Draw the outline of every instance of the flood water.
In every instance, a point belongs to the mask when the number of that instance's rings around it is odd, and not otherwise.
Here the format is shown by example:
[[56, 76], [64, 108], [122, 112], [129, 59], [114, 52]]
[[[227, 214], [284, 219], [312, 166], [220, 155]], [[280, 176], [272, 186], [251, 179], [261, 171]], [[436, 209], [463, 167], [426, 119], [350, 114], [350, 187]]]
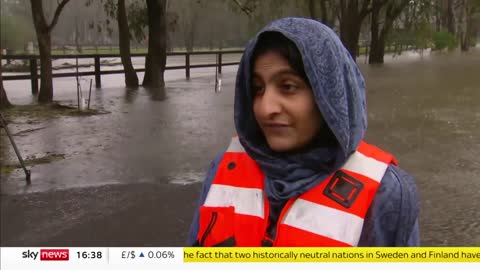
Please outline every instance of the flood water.
[[[210, 161], [225, 148], [234, 132], [233, 117], [233, 90], [236, 66], [223, 67], [221, 93], [214, 92], [214, 68], [193, 69], [190, 81], [184, 80], [184, 70], [166, 71], [167, 97], [164, 101], [153, 100], [146, 89], [130, 90], [123, 88], [123, 75], [102, 75], [102, 89], [92, 91], [91, 106], [111, 113], [86, 117], [64, 117], [43, 121], [29, 122], [25, 119], [18, 119], [9, 126], [13, 133], [34, 128], [42, 129], [14, 137], [24, 157], [40, 157], [49, 153], [64, 154], [66, 159], [32, 167], [32, 185], [25, 186], [23, 171], [17, 169], [9, 176], [1, 176], [1, 194], [19, 194], [114, 184], [151, 183], [191, 184], [202, 181]], [[373, 66], [365, 65], [360, 57], [358, 61], [367, 83], [369, 122], [366, 140], [395, 154], [402, 168], [415, 176], [421, 201], [421, 232], [423, 245], [470, 246], [480, 244], [480, 51], [478, 47], [467, 54], [456, 53], [426, 54], [422, 57], [414, 52], [395, 57], [387, 56], [385, 65]], [[76, 83], [74, 78], [59, 78], [54, 80], [54, 99], [66, 104], [76, 104]], [[28, 104], [32, 100], [29, 81], [3, 81], [11, 103]], [[10, 162], [15, 162], [16, 157], [2, 132], [1, 154]], [[90, 77], [81, 79], [82, 89], [87, 90]]]

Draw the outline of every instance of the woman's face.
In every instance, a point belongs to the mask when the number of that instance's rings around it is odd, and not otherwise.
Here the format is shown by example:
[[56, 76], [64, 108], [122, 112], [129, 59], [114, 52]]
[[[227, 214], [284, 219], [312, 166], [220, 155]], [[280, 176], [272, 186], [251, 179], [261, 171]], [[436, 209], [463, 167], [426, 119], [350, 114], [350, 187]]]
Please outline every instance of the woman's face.
[[322, 116], [316, 105], [313, 93], [308, 83], [304, 81], [296, 71], [291, 68], [287, 60], [282, 56], [275, 52], [267, 52], [257, 57], [254, 65], [253, 82], [252, 86], [254, 94], [254, 100], [253, 109], [257, 123], [258, 123], [271, 149], [277, 152], [285, 152], [297, 150], [311, 142], [314, 137], [318, 134], [322, 124]]

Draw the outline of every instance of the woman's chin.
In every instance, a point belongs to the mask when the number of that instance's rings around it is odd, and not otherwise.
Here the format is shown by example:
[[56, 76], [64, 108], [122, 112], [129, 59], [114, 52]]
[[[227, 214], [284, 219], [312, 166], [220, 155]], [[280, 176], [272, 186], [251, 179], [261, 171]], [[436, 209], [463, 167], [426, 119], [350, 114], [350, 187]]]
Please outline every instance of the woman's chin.
[[272, 151], [277, 152], [286, 152], [291, 151], [295, 149], [295, 144], [290, 140], [287, 139], [289, 138], [267, 138], [267, 141], [269, 146]]

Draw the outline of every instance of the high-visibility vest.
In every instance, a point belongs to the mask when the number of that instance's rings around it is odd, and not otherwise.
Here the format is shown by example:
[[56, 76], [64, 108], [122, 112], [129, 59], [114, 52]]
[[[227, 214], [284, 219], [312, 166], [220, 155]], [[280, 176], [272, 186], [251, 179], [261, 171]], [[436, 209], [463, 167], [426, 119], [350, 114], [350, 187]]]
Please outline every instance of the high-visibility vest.
[[267, 239], [274, 246], [357, 246], [361, 235], [365, 216], [374, 198], [381, 181], [389, 164], [398, 164], [392, 155], [362, 141], [357, 149], [347, 160], [343, 167], [331, 175], [323, 182], [298, 197], [290, 199], [283, 208], [277, 223], [276, 236], [274, 240], [269, 239], [267, 233], [269, 210], [269, 204], [264, 191], [264, 174], [258, 165], [245, 151], [237, 137], [234, 136], [228, 149], [221, 160], [216, 174], [210, 187], [205, 201], [199, 211], [199, 230], [196, 243], [201, 246], [263, 246]]

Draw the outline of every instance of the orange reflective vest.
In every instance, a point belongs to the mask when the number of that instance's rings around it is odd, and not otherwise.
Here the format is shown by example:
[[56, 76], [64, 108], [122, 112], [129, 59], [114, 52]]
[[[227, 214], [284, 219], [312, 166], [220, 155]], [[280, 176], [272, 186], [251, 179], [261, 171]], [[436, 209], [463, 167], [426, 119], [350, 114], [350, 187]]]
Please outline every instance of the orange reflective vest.
[[199, 223], [199, 230], [196, 243], [202, 246], [261, 246], [267, 238], [273, 246], [356, 246], [360, 238], [365, 217], [387, 168], [390, 163], [398, 164], [392, 155], [362, 141], [358, 148], [349, 158], [341, 169], [328, 177], [325, 181], [298, 197], [289, 200], [282, 211], [277, 224], [276, 236], [274, 240], [268, 239], [266, 231], [268, 226], [269, 204], [264, 191], [264, 174], [256, 163], [245, 151], [239, 142], [238, 137], [234, 137], [228, 149], [223, 156], [204, 203], [200, 208]]

